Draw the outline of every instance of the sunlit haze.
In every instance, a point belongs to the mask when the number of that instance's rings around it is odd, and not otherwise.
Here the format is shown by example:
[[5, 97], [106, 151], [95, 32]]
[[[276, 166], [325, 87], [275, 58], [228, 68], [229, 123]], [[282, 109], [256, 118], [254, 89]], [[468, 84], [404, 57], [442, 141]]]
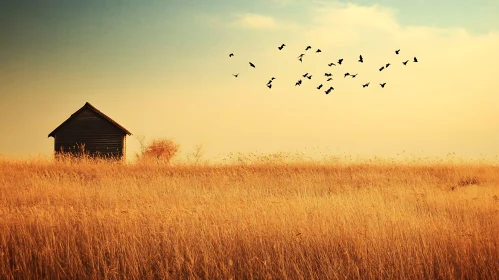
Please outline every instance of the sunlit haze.
[[[46, 136], [87, 101], [133, 133], [127, 140], [127, 158], [131, 160], [140, 147], [137, 137], [144, 136], [146, 140], [170, 138], [179, 143], [183, 152], [191, 153], [196, 145], [203, 144], [208, 159], [231, 152], [301, 152], [391, 157], [401, 153], [423, 156], [444, 156], [450, 153], [469, 158], [496, 157], [499, 153], [499, 84], [496, 76], [499, 71], [499, 0], [459, 1], [394, 1], [303, 1], [299, 0], [209, 1], [102, 1], [98, 0], [76, 1], [2, 1], [0, 15], [0, 154], [15, 156], [51, 155], [55, 140]], [[328, 67], [326, 63], [335, 62], [340, 58], [345, 59], [342, 65]], [[342, 77], [344, 72], [359, 73], [356, 78]], [[333, 72], [333, 81], [326, 82], [325, 72]], [[265, 85], [272, 76], [276, 78], [271, 89]], [[323, 92], [330, 84], [335, 88], [328, 96]], [[306, 71], [314, 76], [311, 80], [301, 77]], [[300, 53], [306, 53], [301, 64], [297, 58]], [[386, 63], [392, 64], [383, 71], [377, 70]], [[295, 82], [301, 78], [304, 84], [295, 87]], [[361, 53], [365, 63], [356, 62]], [[315, 89], [322, 82], [322, 90]], [[276, 48], [284, 43], [282, 51]]]

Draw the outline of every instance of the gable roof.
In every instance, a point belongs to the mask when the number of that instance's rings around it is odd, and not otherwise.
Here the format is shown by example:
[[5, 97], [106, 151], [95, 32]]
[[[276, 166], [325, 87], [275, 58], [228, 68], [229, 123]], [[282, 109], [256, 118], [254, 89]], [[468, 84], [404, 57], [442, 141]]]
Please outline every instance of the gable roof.
[[121, 130], [128, 135], [132, 135], [131, 132], [130, 132], [116, 122], [106, 115], [87, 102], [86, 101], [85, 105], [78, 110], [74, 113], [65, 121], [52, 131], [48, 136], [49, 137], [54, 137], [56, 132], [62, 127], [69, 122], [75, 117], [82, 111], [86, 109], [89, 109], [102, 117]]

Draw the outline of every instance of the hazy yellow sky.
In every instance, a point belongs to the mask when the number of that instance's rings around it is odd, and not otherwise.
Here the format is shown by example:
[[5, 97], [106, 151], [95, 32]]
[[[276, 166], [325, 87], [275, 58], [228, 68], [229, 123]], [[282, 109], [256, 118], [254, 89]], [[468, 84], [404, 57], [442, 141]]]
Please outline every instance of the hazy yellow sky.
[[[135, 134], [127, 139], [128, 159], [139, 150], [137, 136], [145, 136], [149, 140], [162, 137], [173, 138], [187, 154], [198, 144], [204, 144], [207, 158], [230, 152], [314, 151], [366, 156], [393, 156], [402, 151], [423, 156], [441, 156], [451, 152], [464, 157], [499, 156], [499, 84], [496, 75], [499, 69], [499, 1], [418, 1], [335, 1], [265, 0], [245, 1], [65, 1], [6, 1], [0, 13], [0, 154], [19, 156], [51, 154], [54, 140], [46, 136], [87, 101]], [[336, 88], [328, 96], [315, 88], [321, 83]], [[305, 79], [301, 87], [295, 87], [295, 83], [306, 71], [313, 75], [312, 80]], [[301, 63], [296, 58], [308, 45], [312, 46]], [[343, 65], [329, 68], [326, 64], [344, 57]], [[324, 72], [333, 72], [333, 81], [325, 83]], [[342, 77], [344, 72], [358, 73], [356, 79]], [[377, 69], [388, 61], [392, 66], [381, 72]], [[276, 77], [270, 90], [265, 85], [272, 76]], [[357, 63], [359, 53], [364, 56], [364, 64]], [[281, 52], [276, 48], [283, 43], [287, 44]], [[418, 57], [419, 63], [411, 63], [414, 56]], [[249, 60], [256, 65], [255, 69], [249, 67]], [[410, 59], [406, 67], [400, 62]], [[382, 90], [380, 81], [388, 83]], [[399, 56], [393, 52], [401, 48]], [[322, 53], [313, 53], [319, 47]], [[241, 73], [237, 79], [232, 73]], [[362, 88], [368, 81], [371, 86]]]

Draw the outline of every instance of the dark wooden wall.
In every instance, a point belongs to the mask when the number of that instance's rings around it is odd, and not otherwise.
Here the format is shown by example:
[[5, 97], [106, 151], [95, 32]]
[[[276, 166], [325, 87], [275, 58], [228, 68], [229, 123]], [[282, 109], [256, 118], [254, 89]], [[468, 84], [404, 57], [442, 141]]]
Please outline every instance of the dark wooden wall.
[[125, 140], [125, 133], [117, 127], [94, 112], [89, 109], [85, 109], [58, 130], [55, 134], [55, 143], [54, 148], [56, 152], [67, 152], [77, 155], [82, 150], [77, 150], [77, 145], [85, 144], [85, 152], [92, 156], [101, 155], [121, 158], [124, 154]]

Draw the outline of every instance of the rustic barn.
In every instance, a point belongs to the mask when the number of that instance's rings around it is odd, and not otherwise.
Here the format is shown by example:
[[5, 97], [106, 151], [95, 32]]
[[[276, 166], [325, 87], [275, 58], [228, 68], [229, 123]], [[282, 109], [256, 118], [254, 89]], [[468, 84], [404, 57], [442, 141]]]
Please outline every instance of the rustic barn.
[[83, 152], [92, 157], [106, 157], [120, 159], [124, 159], [126, 149], [126, 135], [132, 135], [129, 131], [87, 102], [86, 101], [85, 105], [75, 112], [70, 117], [51, 132], [47, 137], [54, 137], [54, 150], [57, 154], [68, 153], [78, 157]]

